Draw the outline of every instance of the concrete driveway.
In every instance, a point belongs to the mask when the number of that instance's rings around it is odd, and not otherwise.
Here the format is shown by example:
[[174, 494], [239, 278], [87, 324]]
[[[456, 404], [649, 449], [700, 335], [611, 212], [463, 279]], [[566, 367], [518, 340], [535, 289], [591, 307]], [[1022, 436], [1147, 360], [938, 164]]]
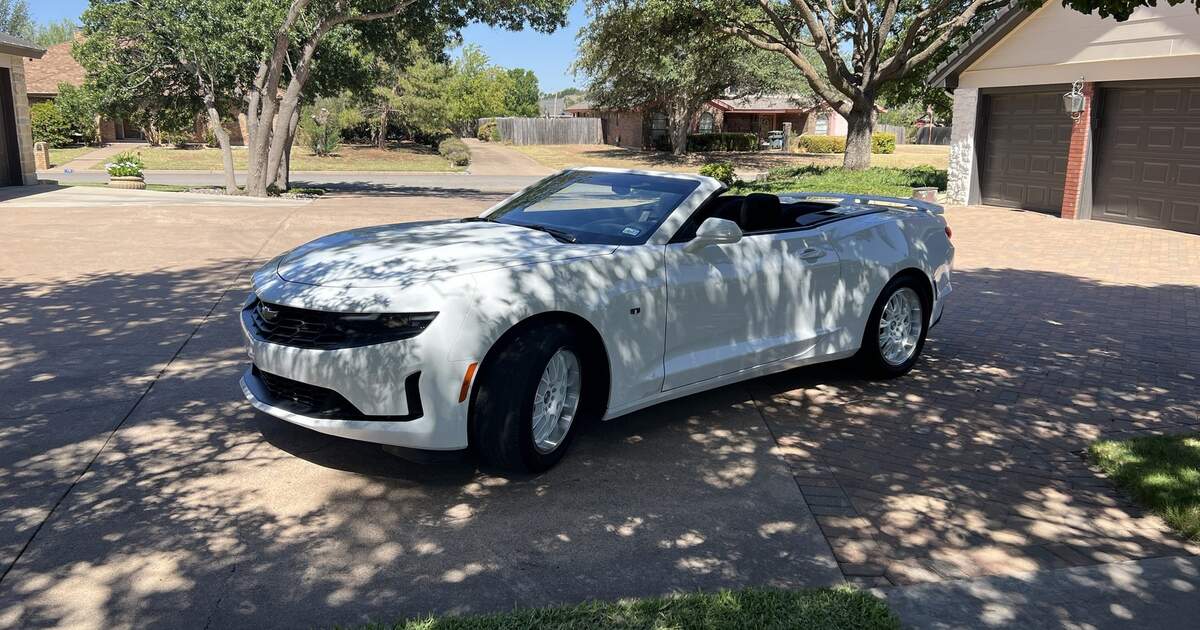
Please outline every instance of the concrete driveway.
[[[797, 587], [850, 581], [879, 586], [1036, 574], [1197, 553], [1153, 518], [1139, 513], [1082, 463], [1077, 451], [1098, 435], [1195, 428], [1199, 423], [1200, 239], [1193, 236], [985, 208], [950, 209], [959, 254], [955, 299], [913, 375], [890, 383], [864, 382], [842, 365], [811, 367], [688, 398], [593, 427], [558, 468], [535, 478], [510, 477], [463, 465], [418, 466], [391, 458], [375, 447], [307, 432], [254, 411], [241, 400], [235, 381], [245, 365], [235, 315], [254, 265], [279, 251], [335, 229], [403, 220], [471, 215], [505, 194], [462, 187], [458, 193], [405, 190], [393, 194], [223, 207], [182, 195], [140, 205], [35, 207], [32, 198], [0, 202], [0, 207], [0, 525], [0, 626], [143, 627], [313, 626], [389, 620], [426, 612], [461, 612], [751, 584]], [[982, 625], [1015, 600], [993, 583], [951, 600], [966, 625]], [[1200, 585], [1195, 576], [1160, 585], [1122, 580], [1118, 591], [1143, 602]], [[1115, 607], [1090, 622], [1129, 622]]]
[[463, 465], [419, 466], [392, 458], [374, 446], [321, 436], [259, 414], [244, 404], [235, 381], [245, 365], [235, 314], [258, 260], [335, 229], [409, 219], [473, 214], [503, 194], [481, 194], [466, 199], [378, 197], [220, 207], [186, 196], [139, 206], [47, 208], [45, 198], [0, 203], [5, 230], [0, 237], [0, 405], [4, 410], [0, 435], [0, 627], [290, 627], [391, 620], [429, 611], [472, 611], [749, 584], [797, 587], [839, 582], [842, 575], [759, 414], [743, 389], [726, 389], [599, 426], [580, 440], [565, 464], [538, 478], [509, 478]]

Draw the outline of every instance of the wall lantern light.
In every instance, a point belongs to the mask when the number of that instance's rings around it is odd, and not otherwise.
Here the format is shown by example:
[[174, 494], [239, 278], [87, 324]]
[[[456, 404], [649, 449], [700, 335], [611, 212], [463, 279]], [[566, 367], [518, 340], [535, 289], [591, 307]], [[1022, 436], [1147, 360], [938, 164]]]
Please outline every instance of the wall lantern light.
[[1085, 108], [1085, 98], [1083, 91], [1084, 78], [1082, 77], [1073, 83], [1070, 92], [1063, 95], [1064, 105], [1064, 110], [1070, 115], [1073, 120], [1079, 120]]

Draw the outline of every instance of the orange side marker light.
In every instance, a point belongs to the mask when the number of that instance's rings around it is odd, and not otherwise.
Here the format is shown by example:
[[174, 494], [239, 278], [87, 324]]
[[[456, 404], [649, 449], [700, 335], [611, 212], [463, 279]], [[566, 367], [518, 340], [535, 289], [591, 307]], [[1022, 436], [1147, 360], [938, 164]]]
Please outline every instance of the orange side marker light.
[[478, 366], [478, 362], [473, 362], [467, 366], [460, 391], [459, 398], [460, 403], [465, 402], [470, 392], [472, 382]]

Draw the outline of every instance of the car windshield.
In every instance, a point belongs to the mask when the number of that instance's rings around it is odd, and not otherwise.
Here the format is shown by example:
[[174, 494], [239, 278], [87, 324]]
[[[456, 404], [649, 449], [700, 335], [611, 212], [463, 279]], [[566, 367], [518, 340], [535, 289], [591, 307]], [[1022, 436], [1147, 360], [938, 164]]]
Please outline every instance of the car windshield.
[[570, 242], [630, 245], [643, 244], [679, 204], [698, 187], [699, 182], [687, 179], [637, 174], [571, 170], [546, 178], [489, 214], [486, 219], [508, 224], [541, 229]]

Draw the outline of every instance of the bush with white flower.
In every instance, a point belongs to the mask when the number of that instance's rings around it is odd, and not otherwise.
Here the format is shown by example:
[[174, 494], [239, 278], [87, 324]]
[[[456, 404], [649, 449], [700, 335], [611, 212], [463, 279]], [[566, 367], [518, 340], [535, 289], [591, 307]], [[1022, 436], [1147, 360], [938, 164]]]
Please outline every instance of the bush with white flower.
[[106, 170], [110, 176], [117, 177], [140, 177], [143, 175], [144, 163], [139, 156], [132, 152], [123, 152], [114, 156], [113, 161], [105, 164]]

